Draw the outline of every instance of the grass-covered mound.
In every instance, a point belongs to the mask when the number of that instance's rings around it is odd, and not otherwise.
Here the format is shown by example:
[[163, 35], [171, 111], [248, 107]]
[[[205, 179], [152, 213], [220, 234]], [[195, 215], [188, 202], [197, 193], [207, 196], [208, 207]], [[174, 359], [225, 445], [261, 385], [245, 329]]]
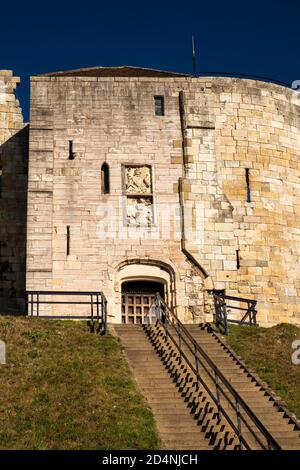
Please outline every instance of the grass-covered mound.
[[292, 355], [295, 350], [291, 348], [294, 340], [300, 339], [300, 329], [295, 326], [287, 324], [281, 324], [271, 328], [251, 327], [230, 325], [230, 332], [227, 340], [229, 344], [260, 377], [285, 401], [289, 409], [293, 412], [300, 418], [300, 365], [292, 364]]
[[159, 447], [159, 438], [156, 432], [152, 414], [136, 387], [118, 341], [110, 336], [102, 337], [90, 333], [85, 322], [77, 322], [24, 318], [0, 317], [0, 339], [6, 342], [7, 354], [7, 365], [0, 365], [0, 449], [154, 449]]

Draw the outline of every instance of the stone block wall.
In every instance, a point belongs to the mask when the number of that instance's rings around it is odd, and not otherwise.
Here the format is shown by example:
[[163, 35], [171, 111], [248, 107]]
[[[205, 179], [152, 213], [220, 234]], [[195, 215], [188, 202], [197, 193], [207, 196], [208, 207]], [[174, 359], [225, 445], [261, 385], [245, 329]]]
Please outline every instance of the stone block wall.
[[0, 70], [0, 313], [23, 313], [25, 309], [25, 300], [26, 218], [27, 179], [28, 151], [28, 127], [24, 126], [21, 108], [15, 94], [16, 85], [20, 82], [19, 77], [13, 77], [12, 71], [6, 70]]
[[186, 89], [185, 94], [186, 132], [186, 152], [188, 156], [185, 184], [187, 188], [185, 200], [197, 207], [199, 215], [197, 219], [198, 238], [190, 241], [189, 246], [213, 280], [215, 289], [225, 289], [227, 294], [258, 300], [258, 322], [264, 326], [281, 322], [300, 323], [299, 279], [300, 269], [299, 219], [300, 173], [300, 105], [298, 92], [273, 84], [247, 80], [227, 78], [197, 79], [197, 90]]
[[[213, 289], [225, 289], [227, 294], [258, 299], [258, 322], [269, 325], [283, 321], [300, 324], [299, 283], [300, 234], [297, 220], [300, 191], [299, 180], [300, 114], [296, 92], [274, 84], [231, 78], [152, 78], [39, 76], [32, 78], [28, 221], [27, 242], [27, 289], [103, 290], [108, 299], [111, 321], [120, 321], [120, 284], [124, 265], [136, 262], [136, 271], [141, 277], [161, 263], [170, 274], [170, 296], [181, 318], [186, 321], [211, 320], [209, 292]], [[101, 182], [101, 168], [104, 162], [108, 163], [110, 175], [110, 194], [104, 194]], [[165, 116], [156, 116], [154, 112], [154, 98], [157, 94], [165, 96]], [[135, 184], [126, 186], [127, 174], [149, 181], [136, 190]], [[251, 199], [247, 203], [247, 184]], [[67, 229], [70, 236], [67, 254]], [[127, 226], [128, 220], [136, 222]]]
[[[139, 276], [148, 278], [156, 264], [158, 274], [162, 263], [170, 278], [175, 271], [175, 283], [169, 282], [169, 295], [183, 316], [189, 319], [203, 313], [203, 300], [202, 277], [194, 273], [194, 267], [181, 252], [180, 213], [178, 190], [173, 189], [182, 175], [182, 160], [181, 135], [176, 84], [169, 87], [160, 79], [134, 79], [83, 77], [33, 77], [31, 89], [31, 117], [28, 201], [27, 260], [27, 289], [82, 291], [103, 291], [107, 297], [111, 321], [120, 321], [121, 315], [120, 269], [124, 262], [131, 265], [135, 259]], [[108, 163], [110, 176], [110, 194], [102, 194], [101, 169], [104, 162]], [[155, 95], [165, 95], [166, 116], [155, 116]], [[138, 183], [133, 186], [129, 180], [134, 172]], [[152, 179], [143, 188], [139, 181]], [[152, 207], [151, 224], [147, 222], [150, 212], [149, 203]], [[67, 231], [69, 231], [69, 254], [67, 247]], [[62, 306], [51, 310], [62, 313]]]

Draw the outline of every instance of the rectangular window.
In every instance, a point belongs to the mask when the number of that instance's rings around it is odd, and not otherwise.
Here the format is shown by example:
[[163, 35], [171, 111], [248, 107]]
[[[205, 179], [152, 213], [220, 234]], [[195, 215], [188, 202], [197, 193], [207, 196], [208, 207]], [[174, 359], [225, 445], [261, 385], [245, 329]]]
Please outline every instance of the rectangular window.
[[151, 226], [153, 222], [153, 197], [152, 180], [151, 167], [148, 165], [131, 165], [124, 168], [124, 192], [126, 199], [126, 217], [128, 226], [145, 227]]
[[2, 170], [2, 166], [0, 166], [0, 199], [2, 196], [2, 174], [3, 174]]
[[240, 268], [240, 258], [239, 251], [241, 250], [237, 249], [236, 252], [236, 267], [238, 271]]
[[250, 181], [250, 172], [249, 168], [246, 168], [245, 171], [246, 188], [247, 192], [246, 199], [247, 202], [251, 202], [251, 198]]
[[66, 253], [68, 257], [70, 253], [70, 227], [69, 225], [65, 228], [67, 228], [66, 237], [67, 238], [66, 241]]
[[156, 96], [154, 97], [155, 103], [155, 115], [160, 116], [164, 116], [165, 112], [164, 107], [164, 97], [162, 96]]
[[75, 158], [75, 156], [73, 150], [73, 142], [71, 139], [69, 142], [69, 155], [68, 159], [70, 160], [74, 160]]

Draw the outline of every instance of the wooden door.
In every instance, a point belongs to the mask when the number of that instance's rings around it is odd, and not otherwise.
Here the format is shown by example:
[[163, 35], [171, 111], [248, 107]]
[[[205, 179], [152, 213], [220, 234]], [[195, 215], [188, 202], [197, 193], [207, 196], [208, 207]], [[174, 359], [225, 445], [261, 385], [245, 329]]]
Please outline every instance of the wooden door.
[[155, 298], [155, 294], [146, 293], [140, 292], [133, 292], [129, 293], [122, 293], [122, 323], [133, 324], [145, 324], [145, 319], [149, 314], [150, 307], [153, 303]]

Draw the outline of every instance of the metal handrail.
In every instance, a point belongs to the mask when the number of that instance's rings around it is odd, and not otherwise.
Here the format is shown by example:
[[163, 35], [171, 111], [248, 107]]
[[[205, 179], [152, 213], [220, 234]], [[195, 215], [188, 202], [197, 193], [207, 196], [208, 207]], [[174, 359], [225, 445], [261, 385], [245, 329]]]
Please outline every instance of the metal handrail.
[[[180, 321], [175, 313], [167, 305], [157, 292], [153, 306], [156, 314], [156, 321], [164, 328], [166, 339], [169, 337], [178, 351], [180, 360], [184, 359], [191, 370], [195, 375], [197, 382], [197, 386], [201, 383], [217, 407], [219, 420], [223, 416], [232, 429], [238, 436], [240, 448], [243, 446], [250, 451], [251, 446], [243, 435], [242, 428], [243, 423], [263, 450], [280, 450], [281, 448], [277, 442], [239, 394], [233, 387], [213, 361], [196, 341], [186, 328]], [[231, 406], [235, 413], [237, 424], [235, 424], [224, 408], [221, 403], [221, 396], [225, 398], [227, 404]], [[215, 394], [211, 389], [201, 375], [200, 370], [201, 366], [215, 386]], [[263, 443], [243, 416], [243, 411], [248, 419], [267, 441], [267, 446]], [[194, 359], [196, 365], [193, 365], [182, 348], [182, 343], [184, 343]], [[173, 326], [178, 336], [178, 343], [170, 331], [169, 325]]]
[[[241, 325], [257, 326], [257, 322], [256, 318], [257, 312], [256, 308], [257, 300], [238, 297], [230, 296], [222, 292], [213, 292], [214, 303], [215, 309], [215, 320], [216, 326], [221, 326], [224, 330], [224, 334], [227, 335], [228, 333], [228, 324], [233, 323]], [[230, 318], [229, 314], [230, 310], [237, 310], [243, 312], [243, 316], [240, 320], [232, 318]], [[231, 301], [248, 304], [246, 308], [234, 305], [233, 305], [226, 301]]]
[[256, 75], [254, 74], [247, 74], [238, 72], [211, 71], [199, 71], [197, 75], [199, 77], [214, 77], [214, 76], [222, 78], [224, 77], [233, 78], [240, 78], [253, 80], [257, 81], [261, 81], [269, 83], [273, 83], [277, 85], [280, 85], [284, 87], [291, 88], [291, 84], [286, 82], [281, 81], [270, 77]]
[[[40, 318], [71, 319], [89, 319], [93, 322], [96, 321], [99, 326], [96, 330], [104, 334], [107, 332], [107, 319], [108, 315], [107, 310], [107, 300], [103, 292], [99, 291], [61, 291], [27, 290], [26, 294], [27, 314], [32, 317], [36, 316]], [[49, 305], [53, 304], [78, 305], [91, 305], [90, 315], [40, 315], [40, 305]], [[84, 301], [77, 301], [41, 300], [41, 296], [88, 296], [90, 300]], [[96, 314], [94, 311], [94, 305], [96, 308]]]

